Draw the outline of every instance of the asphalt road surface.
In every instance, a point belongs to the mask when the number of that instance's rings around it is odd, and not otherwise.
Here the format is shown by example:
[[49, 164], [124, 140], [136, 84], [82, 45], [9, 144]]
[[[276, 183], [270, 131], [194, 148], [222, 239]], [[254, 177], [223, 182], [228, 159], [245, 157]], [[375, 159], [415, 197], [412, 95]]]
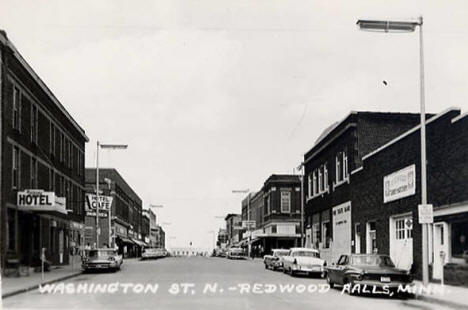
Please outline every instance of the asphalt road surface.
[[37, 290], [7, 298], [3, 302], [4, 308], [9, 309], [188, 309], [220, 309], [224, 310], [263, 309], [331, 309], [335, 310], [362, 309], [380, 310], [389, 309], [444, 309], [438, 305], [433, 305], [424, 301], [383, 296], [353, 296], [342, 293], [341, 289], [328, 289], [325, 279], [305, 277], [292, 277], [283, 273], [266, 270], [260, 260], [230, 260], [223, 258], [201, 257], [175, 257], [148, 261], [126, 260], [119, 272], [84, 274], [49, 287], [50, 292], [41, 292]]

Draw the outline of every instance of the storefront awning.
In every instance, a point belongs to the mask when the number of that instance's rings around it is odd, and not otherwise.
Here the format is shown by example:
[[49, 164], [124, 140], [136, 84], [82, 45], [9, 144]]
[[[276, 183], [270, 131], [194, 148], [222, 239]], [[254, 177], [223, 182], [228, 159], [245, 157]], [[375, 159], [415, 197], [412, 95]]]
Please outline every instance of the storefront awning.
[[124, 237], [118, 236], [116, 237], [119, 238], [121, 241], [122, 239], [122, 242], [126, 243], [135, 244], [135, 242], [130, 239]]
[[149, 246], [145, 243], [137, 239], [131, 238], [132, 241], [136, 244], [140, 246], [146, 247]]
[[52, 205], [50, 206], [39, 206], [41, 207], [33, 206], [18, 206], [18, 210], [23, 211], [42, 212], [55, 212], [59, 213], [64, 214], [66, 215], [68, 212], [63, 206], [59, 205]]

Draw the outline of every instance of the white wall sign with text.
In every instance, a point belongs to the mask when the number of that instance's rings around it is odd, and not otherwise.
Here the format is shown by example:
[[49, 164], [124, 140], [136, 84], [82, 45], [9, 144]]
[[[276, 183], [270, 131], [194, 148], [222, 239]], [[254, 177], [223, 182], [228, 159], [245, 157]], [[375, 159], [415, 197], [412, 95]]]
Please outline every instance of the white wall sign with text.
[[416, 190], [416, 167], [414, 164], [404, 168], [384, 177], [383, 182], [383, 198], [385, 203], [396, 200], [401, 198], [410, 196], [415, 194]]

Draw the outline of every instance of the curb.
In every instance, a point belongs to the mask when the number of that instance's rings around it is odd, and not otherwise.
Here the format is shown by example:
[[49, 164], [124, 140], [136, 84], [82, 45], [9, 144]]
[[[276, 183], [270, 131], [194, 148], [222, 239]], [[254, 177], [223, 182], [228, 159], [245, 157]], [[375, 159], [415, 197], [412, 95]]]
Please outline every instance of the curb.
[[445, 306], [455, 309], [467, 309], [467, 305], [454, 302], [433, 297], [425, 295], [416, 294], [414, 298], [418, 300], [421, 300], [429, 302], [434, 303]]
[[52, 284], [53, 283], [75, 277], [82, 274], [81, 272], [75, 272], [77, 273], [69, 274], [69, 275], [58, 278], [41, 283], [33, 285], [30, 286], [25, 288], [16, 290], [8, 293], [2, 294], [2, 299], [3, 299], [16, 295], [27, 292], [33, 290], [38, 289], [40, 285]]

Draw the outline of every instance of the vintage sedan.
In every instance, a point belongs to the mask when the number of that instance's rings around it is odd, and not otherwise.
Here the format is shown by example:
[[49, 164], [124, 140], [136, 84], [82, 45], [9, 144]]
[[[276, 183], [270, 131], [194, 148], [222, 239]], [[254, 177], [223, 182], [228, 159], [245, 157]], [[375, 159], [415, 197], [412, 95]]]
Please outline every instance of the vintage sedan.
[[151, 259], [155, 259], [162, 258], [167, 256], [165, 249], [159, 248], [145, 248], [143, 251], [141, 258], [141, 260]]
[[230, 259], [246, 259], [247, 257], [245, 253], [244, 249], [235, 247], [231, 248], [230, 248], [227, 253], [227, 258]]
[[123, 262], [122, 255], [119, 255], [115, 249], [105, 248], [86, 250], [83, 257], [82, 262], [82, 268], [84, 272], [92, 270], [112, 270], [114, 271], [119, 270]]
[[289, 250], [285, 249], [273, 249], [271, 255], [265, 255], [264, 258], [264, 264], [266, 269], [270, 269], [275, 271], [283, 268], [283, 262], [282, 258], [289, 253]]
[[316, 274], [323, 278], [325, 275], [326, 269], [325, 271], [326, 264], [325, 260], [321, 259], [320, 255], [318, 250], [309, 248], [291, 248], [288, 254], [283, 257], [283, 272], [292, 275], [299, 273], [304, 273], [308, 275]]
[[363, 292], [365, 288], [369, 292], [384, 289], [388, 291], [412, 285], [413, 278], [409, 271], [396, 268], [388, 255], [374, 254], [353, 254], [349, 255], [341, 255], [337, 263], [332, 265], [327, 268], [327, 281], [331, 288], [336, 284], [339, 285], [350, 285], [348, 292]]

